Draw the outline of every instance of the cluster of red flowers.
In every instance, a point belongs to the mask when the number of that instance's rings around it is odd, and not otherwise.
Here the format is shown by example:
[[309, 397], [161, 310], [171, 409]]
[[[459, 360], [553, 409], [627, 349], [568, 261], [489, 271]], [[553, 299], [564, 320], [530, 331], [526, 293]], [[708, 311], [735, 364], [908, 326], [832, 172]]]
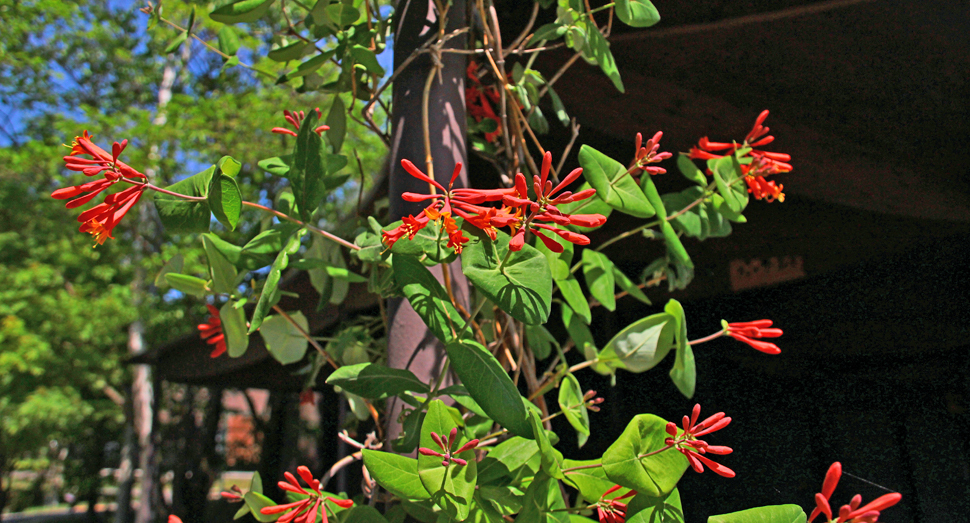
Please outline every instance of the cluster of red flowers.
[[842, 473], [841, 463], [835, 462], [829, 468], [824, 479], [821, 493], [815, 493], [816, 506], [808, 519], [808, 523], [812, 522], [819, 514], [825, 514], [828, 522], [833, 523], [875, 523], [878, 519], [880, 512], [898, 503], [902, 497], [899, 493], [886, 494], [861, 507], [862, 496], [858, 494], [851, 499], [850, 503], [842, 506], [838, 512], [838, 516], [834, 519], [829, 500], [837, 485]]
[[[284, 110], [284, 116], [287, 122], [298, 131], [302, 122], [306, 115], [305, 111], [294, 111]], [[277, 134], [289, 135], [294, 137], [298, 135], [298, 133], [292, 130], [282, 127], [275, 127], [270, 131]], [[313, 130], [318, 134], [319, 134], [330, 129], [328, 125], [320, 125]], [[317, 107], [315, 110], [319, 118], [322, 118], [322, 111]]]
[[[402, 159], [402, 165], [409, 174], [430, 184], [434, 189], [431, 194], [403, 193], [402, 198], [411, 202], [432, 201], [417, 217], [411, 215], [403, 219], [402, 225], [383, 233], [383, 241], [390, 247], [404, 235], [411, 239], [432, 220], [441, 220], [449, 237], [448, 245], [459, 254], [468, 240], [457, 226], [453, 214], [460, 216], [468, 223], [482, 230], [494, 241], [497, 237], [497, 228], [509, 226], [513, 232], [509, 247], [512, 251], [520, 251], [524, 244], [526, 231], [533, 232], [551, 251], [563, 252], [563, 246], [545, 234], [553, 233], [570, 242], [580, 245], [589, 245], [589, 239], [584, 235], [561, 229], [557, 226], [574, 225], [596, 228], [606, 222], [605, 216], [598, 214], [564, 214], [556, 206], [582, 200], [595, 195], [595, 189], [587, 189], [574, 194], [569, 191], [558, 193], [582, 174], [582, 168], [573, 169], [555, 188], [549, 177], [552, 160], [551, 153], [545, 152], [540, 173], [533, 177], [534, 200], [530, 198], [525, 175], [517, 173], [514, 187], [506, 189], [453, 189], [453, 184], [461, 169], [461, 164], [457, 165], [447, 189], [423, 173], [410, 161]], [[502, 208], [482, 207], [483, 202], [502, 202]]]
[[216, 307], [210, 304], [205, 304], [211, 314], [206, 323], [196, 326], [200, 332], [200, 336], [207, 344], [215, 346], [210, 354], [210, 358], [215, 358], [223, 354], [227, 351], [227, 347], [224, 334], [222, 329], [219, 311]]
[[726, 455], [734, 451], [730, 448], [725, 446], [714, 446], [696, 438], [724, 428], [731, 422], [731, 417], [725, 417], [725, 412], [719, 412], [697, 424], [701, 408], [699, 404], [695, 404], [691, 417], [684, 416], [682, 422], [684, 432], [679, 437], [677, 433], [678, 429], [675, 423], [669, 422], [666, 427], [666, 431], [671, 437], [665, 439], [665, 444], [676, 449], [686, 457], [694, 470], [699, 473], [703, 472], [705, 464], [717, 474], [726, 477], [731, 478], [735, 476], [734, 471], [705, 457], [704, 454]]
[[606, 500], [606, 496], [622, 488], [619, 484], [605, 491], [597, 505], [598, 519], [600, 523], [624, 523], [626, 516], [627, 503], [619, 501], [636, 495], [637, 491], [632, 490], [622, 495]]
[[794, 168], [788, 163], [792, 157], [788, 154], [764, 151], [755, 148], [764, 146], [774, 141], [774, 137], [767, 134], [770, 128], [762, 126], [770, 111], [765, 110], [760, 113], [754, 125], [741, 144], [733, 143], [710, 142], [706, 136], [700, 139], [698, 145], [690, 149], [689, 155], [690, 159], [719, 159], [740, 149], [750, 148], [748, 154], [753, 160], [749, 163], [741, 166], [749, 192], [757, 199], [767, 199], [770, 203], [776, 199], [780, 202], [784, 201], [783, 185], [776, 185], [774, 181], [767, 181], [765, 177], [775, 174], [789, 172]]
[[[262, 508], [260, 512], [265, 515], [273, 515], [285, 512], [277, 521], [281, 523], [315, 523], [318, 512], [322, 513], [322, 523], [328, 523], [327, 507], [325, 501], [329, 501], [342, 508], [348, 508], [353, 506], [353, 501], [340, 499], [325, 495], [320, 489], [320, 480], [314, 479], [309, 469], [305, 466], [299, 466], [297, 470], [301, 478], [307, 483], [309, 490], [302, 487], [296, 478], [289, 472], [283, 473], [287, 481], [279, 481], [278, 485], [280, 489], [308, 497], [295, 502]], [[322, 511], [318, 510], [323, 507]]]
[[[108, 195], [102, 203], [81, 213], [77, 220], [82, 223], [79, 230], [93, 235], [97, 246], [103, 244], [106, 239], [113, 238], [112, 231], [126, 213], [137, 203], [146, 187], [146, 176], [117, 159], [127, 145], [127, 140], [113, 143], [111, 154], [93, 143], [88, 132], [84, 131], [81, 137], [76, 137], [71, 149], [71, 154], [63, 158], [67, 169], [80, 172], [91, 178], [103, 173], [103, 178], [79, 185], [55, 190], [51, 196], [56, 199], [74, 199], [66, 203], [66, 207], [70, 209], [86, 204], [103, 191], [121, 180], [135, 185], [119, 192]], [[93, 157], [88, 159], [85, 155]]]
[[478, 122], [487, 119], [494, 121], [496, 125], [496, 130], [485, 134], [485, 140], [491, 142], [501, 135], [501, 122], [499, 117], [491, 106], [500, 102], [501, 97], [499, 89], [493, 85], [487, 86], [483, 85], [478, 75], [478, 64], [471, 60], [466, 70], [468, 82], [465, 89], [466, 108], [469, 115], [473, 117]]
[[630, 173], [635, 176], [642, 172], [646, 172], [651, 175], [663, 174], [666, 173], [666, 169], [648, 164], [657, 163], [671, 157], [673, 153], [667, 152], [659, 152], [659, 142], [663, 135], [663, 131], [659, 131], [644, 144], [642, 135], [638, 132], [636, 136], [635, 145], [635, 154], [634, 165]]
[[461, 466], [467, 465], [467, 460], [456, 457], [461, 453], [476, 448], [479, 442], [477, 438], [466, 443], [456, 450], [451, 451], [457, 439], [458, 428], [454, 427], [446, 440], [434, 432], [431, 432], [431, 437], [443, 452], [438, 452], [432, 449], [423, 447], [418, 449], [419, 453], [426, 456], [443, 457], [442, 466], [446, 467], [451, 463]]
[[724, 328], [724, 334], [743, 342], [760, 351], [769, 354], [779, 354], [782, 350], [775, 344], [756, 340], [751, 338], [773, 338], [780, 337], [783, 333], [782, 329], [774, 328], [770, 328], [774, 321], [766, 319], [749, 322], [741, 322], [729, 323], [723, 322]]

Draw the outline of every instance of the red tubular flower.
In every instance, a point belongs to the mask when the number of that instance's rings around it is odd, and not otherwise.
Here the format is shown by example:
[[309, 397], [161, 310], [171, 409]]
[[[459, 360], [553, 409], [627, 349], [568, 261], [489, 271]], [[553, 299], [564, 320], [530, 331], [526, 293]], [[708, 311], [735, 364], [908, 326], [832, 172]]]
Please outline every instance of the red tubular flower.
[[665, 152], [659, 152], [659, 142], [663, 134], [659, 130], [656, 134], [645, 143], [647, 144], [642, 144], [642, 134], [637, 132], [635, 146], [635, 167], [631, 174], [636, 175], [643, 171], [651, 175], [663, 174], [667, 171], [662, 168], [648, 165], [652, 163], [657, 163], [671, 157], [673, 153]]
[[724, 329], [724, 334], [743, 342], [760, 351], [769, 354], [778, 354], [782, 351], [778, 346], [772, 343], [758, 341], [751, 338], [773, 338], [780, 337], [783, 333], [782, 329], [774, 328], [770, 328], [773, 323], [772, 320], [765, 319], [749, 322], [744, 322], [728, 323], [722, 320], [722, 325]]
[[487, 208], [480, 207], [480, 203], [499, 201], [512, 190], [453, 189], [454, 183], [461, 171], [462, 163], [457, 163], [447, 189], [439, 183], [422, 172], [411, 161], [404, 159], [402, 165], [406, 172], [418, 179], [429, 184], [435, 192], [429, 194], [424, 194], [407, 192], [401, 195], [403, 199], [410, 202], [430, 202], [427, 206], [417, 217], [411, 216], [404, 218], [402, 225], [389, 231], [383, 231], [383, 241], [390, 249], [397, 240], [406, 235], [411, 239], [432, 220], [442, 222], [449, 239], [447, 246], [453, 248], [456, 253], [460, 253], [464, 244], [470, 240], [463, 235], [454, 218], [454, 214], [466, 219], [476, 216], [480, 217], [469, 222], [484, 230], [492, 236], [495, 231], [489, 231], [494, 225], [481, 216], [483, 212], [487, 212]]
[[224, 491], [220, 493], [221, 497], [230, 503], [237, 503], [243, 501], [243, 493], [240, 488], [236, 485], [232, 485], [229, 491]]
[[320, 481], [313, 478], [312, 474], [307, 467], [301, 466], [297, 469], [299, 476], [309, 485], [309, 490], [302, 487], [294, 475], [288, 472], [283, 473], [286, 480], [278, 482], [279, 488], [307, 497], [295, 502], [262, 508], [260, 512], [265, 515], [273, 515], [283, 513], [277, 520], [282, 523], [315, 523], [317, 514], [322, 505], [322, 523], [328, 523], [328, 507], [324, 501], [328, 501], [342, 508], [348, 508], [353, 506], [353, 501], [340, 499], [329, 496], [324, 496], [320, 488]]
[[451, 463], [461, 466], [467, 465], [467, 460], [456, 457], [461, 453], [476, 448], [479, 442], [477, 438], [466, 443], [456, 450], [452, 451], [454, 444], [457, 440], [458, 429], [455, 426], [450, 433], [447, 440], [443, 437], [434, 432], [431, 432], [431, 437], [442, 452], [438, 452], [429, 448], [422, 447], [418, 449], [419, 453], [426, 456], [443, 457], [442, 466], [446, 467]]
[[168, 519], [168, 523], [183, 523], [181, 519], [177, 516], [173, 514], [174, 515], [169, 515]]
[[[298, 131], [302, 122], [306, 115], [305, 111], [294, 111], [284, 110], [284, 116], [287, 122]], [[270, 131], [277, 134], [289, 135], [294, 137], [298, 135], [298, 133], [292, 130], [282, 127], [275, 127]], [[313, 130], [320, 136], [323, 132], [331, 129], [326, 125], [320, 125]], [[317, 107], [315, 110], [319, 118], [322, 118], [322, 111]]]
[[[127, 145], [127, 140], [113, 143], [111, 155], [92, 142], [91, 137], [85, 130], [81, 136], [74, 139], [70, 156], [64, 156], [65, 166], [70, 170], [81, 172], [87, 176], [95, 176], [103, 173], [104, 178], [75, 186], [55, 190], [51, 195], [55, 199], [74, 199], [67, 202], [65, 207], [72, 209], [88, 203], [99, 194], [119, 181], [125, 181], [136, 185], [105, 197], [103, 203], [81, 213], [77, 220], [82, 223], [79, 230], [93, 235], [95, 239], [95, 246], [103, 244], [106, 239], [114, 238], [112, 234], [114, 228], [128, 211], [137, 203], [146, 187], [145, 180], [146, 176], [117, 159]], [[84, 155], [92, 156], [92, 159], [84, 158]]]
[[597, 504], [597, 512], [600, 523], [625, 523], [627, 504], [619, 501], [636, 495], [637, 491], [632, 490], [622, 495], [606, 500], [606, 496], [622, 488], [620, 485], [615, 485], [602, 494], [600, 500]]
[[219, 314], [219, 310], [211, 304], [205, 304], [211, 314], [208, 319], [208, 323], [200, 324], [197, 327], [200, 332], [200, 336], [207, 344], [215, 346], [210, 355], [211, 358], [215, 358], [223, 354], [227, 351], [227, 346], [225, 340], [225, 336], [222, 329]]
[[852, 523], [875, 523], [882, 511], [898, 503], [902, 497], [900, 493], [892, 493], [883, 495], [864, 506], [860, 507], [862, 499], [861, 495], [855, 495], [848, 504], [841, 506], [838, 512], [838, 516], [834, 519], [829, 500], [837, 485], [842, 473], [841, 463], [835, 462], [829, 468], [824, 479], [821, 492], [815, 494], [814, 498], [816, 505], [806, 522], [811, 523], [818, 515], [825, 514], [827, 522]]
[[731, 417], [725, 417], [725, 413], [720, 412], [713, 415], [699, 423], [697, 423], [701, 408], [699, 404], [695, 404], [691, 417], [684, 416], [682, 423], [684, 432], [677, 436], [678, 429], [675, 423], [669, 422], [666, 427], [667, 432], [671, 437], [665, 439], [665, 444], [676, 449], [686, 457], [694, 470], [699, 473], [703, 472], [705, 465], [718, 475], [730, 478], [736, 477], [734, 471], [705, 457], [704, 454], [726, 455], [734, 451], [730, 448], [725, 446], [714, 446], [696, 438], [717, 431], [727, 426], [731, 421]]
[[789, 154], [764, 151], [755, 148], [765, 146], [774, 141], [774, 136], [767, 135], [769, 128], [762, 125], [770, 112], [766, 110], [760, 113], [753, 126], [742, 143], [711, 142], [707, 137], [701, 138], [696, 146], [691, 148], [688, 154], [688, 158], [705, 160], [722, 158], [740, 149], [750, 148], [746, 155], [751, 157], [750, 164], [742, 165], [742, 171], [745, 175], [748, 192], [758, 199], [766, 199], [769, 203], [776, 200], [780, 202], [784, 202], [783, 186], [765, 180], [765, 176], [792, 171], [791, 158]]
[[[536, 201], [529, 200], [525, 177], [521, 172], [516, 175], [514, 193], [503, 197], [503, 203], [510, 208], [518, 208], [524, 213], [530, 213], [525, 222], [530, 224], [528, 230], [537, 236], [551, 251], [559, 253], [563, 251], [562, 245], [544, 235], [539, 229], [547, 230], [572, 243], [588, 246], [589, 240], [585, 235], [563, 230], [548, 224], [550, 222], [560, 226], [573, 225], [592, 227], [602, 225], [606, 220], [605, 216], [598, 214], [589, 214], [569, 215], [562, 212], [555, 206], [584, 200], [594, 195], [596, 189], [590, 189], [574, 193], [567, 191], [560, 193], [563, 189], [577, 179], [583, 172], [582, 168], [574, 169], [554, 187], [552, 181], [548, 179], [551, 170], [552, 158], [551, 151], [544, 154], [539, 176], [533, 176], [532, 188], [536, 196]], [[526, 228], [524, 227], [515, 231], [510, 242], [510, 251], [520, 251], [524, 244]]]

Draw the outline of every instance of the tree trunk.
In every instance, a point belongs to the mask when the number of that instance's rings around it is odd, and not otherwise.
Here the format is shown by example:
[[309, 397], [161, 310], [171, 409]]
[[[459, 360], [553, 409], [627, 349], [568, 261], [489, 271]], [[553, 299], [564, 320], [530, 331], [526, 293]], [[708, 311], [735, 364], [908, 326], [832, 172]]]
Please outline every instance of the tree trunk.
[[[427, 170], [422, 111], [424, 88], [434, 64], [428, 54], [423, 54], [398, 76], [393, 85], [391, 162], [389, 184], [390, 218], [394, 220], [421, 211], [422, 205], [403, 201], [400, 194], [407, 191], [423, 193], [428, 191], [428, 185], [407, 174], [401, 166], [401, 159], [408, 159], [423, 170]], [[434, 176], [438, 182], [446, 185], [457, 162], [467, 165], [464, 87], [466, 58], [456, 53], [442, 53], [443, 67], [432, 82], [429, 94], [428, 129]], [[424, 381], [429, 381], [440, 372], [443, 359], [442, 346], [406, 300], [398, 298], [388, 300], [388, 365], [395, 368], [408, 368]], [[427, 0], [401, 0], [396, 12], [394, 50], [395, 69], [425, 41], [436, 36], [439, 20], [433, 3]], [[465, 0], [454, 0], [448, 12], [446, 33], [467, 25]], [[457, 301], [467, 308], [467, 283], [456, 261], [450, 268], [451, 284]], [[387, 437], [390, 441], [401, 433], [397, 420], [402, 404], [392, 399], [389, 403], [387, 418]], [[447, 48], [464, 48], [466, 39], [464, 35], [449, 40]], [[455, 186], [467, 186], [467, 171], [462, 173]], [[433, 271], [438, 279], [442, 279], [440, 268], [436, 266]]]
[[133, 395], [134, 389], [130, 389], [125, 398], [124, 408], [125, 422], [118, 474], [118, 488], [116, 497], [117, 505], [114, 519], [114, 523], [131, 523], [134, 515], [131, 505], [131, 492], [135, 481], [134, 462], [137, 457], [137, 441], [135, 433], [133, 402]]

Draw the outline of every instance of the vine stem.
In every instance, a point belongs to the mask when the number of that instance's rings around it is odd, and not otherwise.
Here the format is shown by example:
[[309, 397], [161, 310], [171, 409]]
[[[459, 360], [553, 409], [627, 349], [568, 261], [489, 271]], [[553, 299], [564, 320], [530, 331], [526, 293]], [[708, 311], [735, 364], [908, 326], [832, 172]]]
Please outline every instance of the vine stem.
[[[352, 250], [360, 250], [360, 247], [340, 237], [278, 211], [253, 202], [242, 200], [241, 205], [258, 209], [271, 214], [281, 219], [295, 223], [321, 236]], [[182, 194], [158, 187], [148, 182], [141, 182], [125, 178], [121, 178], [126, 182], [135, 185], [141, 185], [148, 189], [179, 198], [188, 201], [194, 201], [198, 202], [207, 201], [206, 197], [199, 197]]]
[[320, 354], [324, 356], [329, 364], [335, 369], [339, 369], [340, 365], [335, 361], [332, 358], [326, 350], [285, 311], [277, 305], [273, 305], [273, 310], [275, 311], [290, 323]]
[[722, 330], [715, 333], [705, 337], [689, 341], [688, 340], [688, 345], [693, 345], [703, 343], [720, 337], [726, 334], [726, 330]]

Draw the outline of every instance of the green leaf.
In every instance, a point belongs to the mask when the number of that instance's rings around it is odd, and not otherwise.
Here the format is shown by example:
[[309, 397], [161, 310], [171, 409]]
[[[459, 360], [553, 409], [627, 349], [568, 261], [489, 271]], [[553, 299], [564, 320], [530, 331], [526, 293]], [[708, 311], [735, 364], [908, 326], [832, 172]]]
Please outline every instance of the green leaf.
[[[565, 482], [579, 491], [580, 495], [589, 502], [594, 503], [600, 500], [604, 493], [616, 484], [608, 478], [602, 466], [583, 468], [566, 473]], [[601, 464], [601, 460], [597, 459], [592, 460], [576, 461], [567, 459], [562, 463], [565, 469]], [[625, 495], [630, 489], [622, 488], [610, 495], [615, 497]]]
[[205, 170], [165, 188], [172, 192], [204, 199], [191, 201], [163, 193], [155, 193], [154, 200], [161, 221], [168, 233], [203, 232], [209, 231], [210, 212], [206, 199], [210, 182], [216, 170], [214, 165]]
[[209, 190], [208, 201], [212, 213], [217, 219], [221, 223], [231, 230], [235, 230], [242, 207], [242, 198], [236, 180], [224, 174], [220, 174], [212, 177]]
[[[589, 184], [597, 191], [596, 196], [614, 209], [639, 218], [650, 218], [656, 214], [654, 210], [632, 177], [627, 174], [627, 168], [617, 161], [587, 145], [583, 145], [580, 150], [578, 158], [580, 163], [584, 170], [584, 175]], [[576, 210], [569, 211], [560, 209], [564, 212], [576, 212]]]
[[545, 327], [541, 325], [535, 326], [527, 326], [525, 328], [526, 337], [529, 346], [535, 356], [536, 360], [543, 360], [550, 356], [553, 344], [558, 347], [559, 343]]
[[600, 355], [600, 360], [610, 360], [614, 358], [620, 363], [620, 367], [635, 373], [643, 372], [657, 365], [667, 354], [673, 346], [674, 331], [676, 327], [673, 316], [667, 313], [659, 313], [641, 319], [631, 324], [625, 328], [607, 343]]
[[559, 244], [564, 248], [561, 253], [552, 252], [541, 240], [536, 242], [535, 248], [545, 256], [549, 265], [552, 277], [556, 280], [561, 280], [570, 278], [571, 274], [570, 270], [574, 252], [574, 245], [556, 234], [547, 234], [546, 236]]
[[259, 511], [263, 508], [277, 505], [277, 503], [264, 495], [256, 492], [251, 491], [244, 494], [244, 500], [256, 520], [262, 523], [268, 523], [278, 520], [278, 514], [265, 515]]
[[363, 363], [354, 365], [347, 365], [335, 370], [326, 380], [327, 384], [338, 386], [352, 393], [368, 399], [379, 399], [390, 396], [396, 396], [408, 391], [426, 394], [430, 392], [428, 385], [422, 382], [410, 371], [403, 369], [397, 369], [374, 363]]
[[596, 299], [609, 311], [614, 311], [616, 307], [614, 265], [605, 254], [586, 248], [582, 253], [583, 271], [586, 283], [591, 295]]
[[591, 332], [585, 323], [581, 320], [582, 318], [575, 313], [572, 308], [564, 304], [561, 308], [561, 315], [563, 323], [576, 347], [581, 350], [588, 345], [595, 349], [596, 346]]
[[642, 458], [637, 457], [665, 447], [666, 431], [666, 421], [652, 414], [642, 414], [634, 417], [620, 436], [603, 454], [603, 468], [608, 478], [617, 484], [654, 497], [662, 496], [672, 491], [688, 466], [688, 460], [677, 451], [672, 449]]
[[213, 236], [207, 233], [202, 235], [203, 243], [207, 258], [213, 284], [211, 289], [216, 293], [232, 294], [236, 290], [235, 288], [237, 281], [237, 272], [234, 266], [216, 247], [211, 238]]
[[339, 27], [343, 28], [357, 21], [360, 16], [360, 10], [344, 3], [331, 4], [326, 8], [325, 12], [329, 20]]
[[[533, 469], [529, 467], [529, 462], [533, 460], [538, 461], [539, 448], [536, 440], [519, 437], [514, 437], [504, 441], [491, 450], [479, 465], [479, 484], [489, 483], [504, 477], [508, 477], [523, 469], [528, 469], [528, 475], [532, 475], [538, 468], [538, 462]], [[530, 437], [532, 435], [530, 424]]]
[[414, 500], [429, 499], [431, 495], [422, 483], [418, 473], [418, 463], [417, 459], [386, 452], [364, 449], [363, 454], [364, 463], [370, 473], [379, 484], [393, 494], [401, 498]]
[[355, 45], [349, 49], [350, 54], [355, 60], [366, 68], [368, 72], [382, 78], [385, 74], [385, 70], [380, 65], [374, 52], [368, 48], [360, 45]]
[[649, 27], [660, 21], [660, 14], [654, 6], [649, 0], [616, 0], [616, 13], [618, 18], [623, 22], [632, 27]]
[[574, 311], [588, 325], [591, 321], [591, 311], [587, 300], [576, 278], [571, 275], [568, 279], [560, 280], [556, 281], [556, 284], [573, 313]]
[[570, 120], [561, 99], [555, 91], [550, 86], [548, 90], [548, 94], [550, 98], [554, 112], [557, 118], [562, 124], [563, 126], [567, 126], [570, 124]]
[[347, 268], [332, 265], [321, 259], [317, 258], [303, 258], [293, 262], [288, 266], [296, 269], [307, 270], [318, 269], [324, 272], [330, 277], [347, 281], [351, 283], [362, 283], [368, 281], [365, 277], [355, 273], [351, 272]]
[[564, 511], [566, 507], [558, 481], [544, 473], [539, 472], [526, 491], [522, 510], [516, 518], [518, 523], [570, 523], [568, 513]]
[[[308, 341], [301, 333], [299, 329], [281, 315], [276, 315], [265, 318], [259, 330], [265, 342], [267, 350], [276, 360], [285, 365], [300, 361], [306, 353]], [[309, 332], [308, 321], [301, 311], [287, 312], [293, 321], [305, 332]]]
[[614, 265], [613, 270], [614, 279], [617, 287], [621, 289], [638, 300], [649, 305], [652, 304], [648, 297], [644, 294], [640, 287], [627, 277], [619, 268]]
[[678, 488], [674, 488], [668, 495], [655, 497], [644, 494], [637, 494], [627, 503], [626, 521], [630, 523], [684, 523], [684, 517]]
[[533, 433], [539, 448], [540, 458], [540, 466], [542, 471], [554, 478], [563, 479], [564, 477], [561, 466], [562, 456], [552, 445], [540, 419], [540, 415], [537, 410], [529, 409], [528, 414]]
[[671, 378], [680, 391], [689, 399], [694, 395], [696, 380], [696, 367], [692, 348], [688, 343], [686, 321], [682, 305], [676, 300], [671, 299], [665, 307], [665, 311], [674, 318], [674, 341], [676, 345], [676, 356], [675, 363], [670, 372]]
[[247, 350], [249, 341], [247, 330], [246, 319], [245, 313], [242, 307], [237, 306], [237, 302], [229, 299], [220, 309], [220, 318], [229, 356], [232, 358], [241, 357]]
[[[299, 65], [296, 70], [295, 70], [288, 73], [280, 80], [285, 81], [306, 76], [314, 72], [329, 62], [330, 58], [334, 56], [336, 50], [333, 50], [318, 54], [306, 60]], [[315, 114], [315, 110], [310, 112]]]
[[347, 112], [346, 107], [340, 96], [335, 96], [325, 123], [331, 128], [325, 133], [332, 147], [332, 152], [335, 154], [339, 152], [343, 144], [346, 133], [346, 126]]
[[171, 54], [177, 52], [183, 43], [187, 40], [188, 36], [188, 31], [182, 31], [171, 41], [164, 51], [165, 54]]
[[476, 502], [480, 506], [489, 506], [495, 510], [499, 516], [496, 523], [503, 521], [501, 515], [513, 515], [521, 511], [524, 499], [524, 492], [513, 486], [503, 486], [479, 485], [476, 497]]
[[296, 145], [292, 163], [286, 177], [290, 182], [301, 218], [305, 221], [309, 221], [312, 213], [326, 195], [326, 188], [321, 179], [325, 174], [322, 155], [322, 139], [313, 130], [317, 125], [317, 118], [316, 111], [311, 110], [302, 121], [296, 141]]
[[154, 285], [157, 287], [161, 287], [169, 285], [165, 276], [170, 273], [178, 274], [182, 271], [184, 263], [184, 257], [181, 253], [173, 255], [168, 261], [167, 260], [157, 275], [154, 281]]
[[297, 40], [297, 41], [281, 47], [271, 50], [267, 55], [269, 59], [279, 62], [284, 62], [301, 58], [307, 50], [312, 49], [312, 43], [306, 42], [302, 40]]
[[208, 16], [213, 20], [224, 24], [245, 23], [254, 22], [267, 12], [274, 0], [237, 0], [214, 10]]
[[299, 251], [302, 237], [305, 232], [304, 228], [292, 234], [278, 254], [267, 275], [261, 294], [253, 312], [249, 330], [250, 334], [258, 330], [270, 308], [276, 301], [277, 288], [282, 272], [288, 265], [289, 256]]
[[643, 193], [654, 208], [661, 223], [661, 230], [664, 236], [667, 249], [670, 254], [688, 269], [692, 269], [694, 266], [687, 252], [669, 221], [667, 221], [667, 214], [661, 198], [650, 176], [644, 176], [641, 181], [641, 186]]
[[[520, 395], [512, 380], [492, 354], [481, 345], [473, 341], [466, 340], [461, 342], [452, 342], [447, 344], [445, 349], [450, 359], [452, 367], [470, 394], [486, 414], [514, 434], [520, 436], [530, 438], [533, 434], [527, 418], [527, 414]], [[395, 269], [399, 261], [395, 258]]]
[[527, 244], [523, 246], [521, 251], [509, 253], [509, 236], [500, 230], [495, 241], [486, 241], [470, 242], [465, 248], [461, 256], [463, 272], [480, 292], [514, 318], [527, 324], [534, 325], [545, 323], [550, 313], [552, 289], [552, 280], [548, 263], [542, 253]]
[[262, 494], [263, 492], [263, 486], [261, 477], [258, 472], [254, 472], [251, 482], [250, 487], [250, 491]]
[[597, 29], [593, 26], [587, 34], [587, 39], [590, 51], [603, 72], [610, 78], [616, 88], [621, 93], [626, 92], [613, 56], [611, 52], [609, 43]]
[[406, 453], [412, 453], [417, 447], [420, 440], [420, 430], [427, 413], [422, 409], [404, 410], [404, 418], [402, 422], [402, 433], [396, 440], [392, 441], [392, 446], [395, 452]]
[[677, 161], [678, 168], [684, 177], [702, 187], [706, 187], [708, 183], [706, 176], [686, 154], [680, 154]]
[[562, 37], [566, 32], [568, 28], [567, 26], [559, 23], [550, 23], [541, 26], [535, 30], [533, 35], [526, 44], [527, 47], [534, 45], [543, 40], [555, 40]]
[[219, 50], [226, 55], [233, 56], [237, 53], [240, 47], [240, 43], [235, 31], [231, 26], [226, 25], [221, 28], [220, 29], [217, 34], [217, 45]]
[[394, 255], [394, 262], [392, 266], [394, 276], [403, 293], [415, 311], [439, 340], [446, 343], [454, 340], [456, 333], [462, 329], [465, 323], [461, 316], [452, 304], [446, 291], [429, 270], [413, 257], [402, 255]]
[[[418, 474], [422, 483], [438, 506], [460, 521], [467, 518], [475, 489], [477, 474], [477, 463], [474, 450], [466, 450], [456, 456], [466, 460], [468, 465], [462, 466], [450, 462], [447, 467], [442, 465], [442, 458], [418, 454]], [[427, 415], [422, 426], [420, 443], [421, 447], [430, 449], [443, 453], [443, 451], [430, 436], [433, 431], [446, 441], [452, 429], [459, 427], [442, 400], [432, 400], [429, 405]], [[456, 450], [469, 440], [459, 428], [457, 440], [451, 450]]]
[[[414, 238], [402, 238], [392, 246], [391, 251], [395, 255], [400, 254], [414, 256], [435, 264], [453, 261], [456, 256], [452, 248], [447, 247], [448, 238], [437, 221], [430, 223], [415, 234]], [[398, 221], [388, 225], [385, 229], [390, 231], [404, 222]]]
[[292, 155], [286, 155], [279, 157], [274, 157], [261, 160], [256, 164], [265, 171], [278, 176], [286, 176], [290, 169], [290, 165], [292, 162]]
[[590, 434], [589, 418], [581, 387], [575, 376], [571, 374], [567, 374], [563, 379], [560, 385], [558, 400], [559, 405], [562, 412], [568, 421], [578, 433], [578, 446], [582, 447]]
[[[388, 523], [384, 516], [376, 509], [367, 505], [356, 505], [344, 512], [339, 519], [340, 523]], [[325, 503], [332, 503], [328, 501]]]
[[787, 504], [789, 505], [782, 505], [764, 506], [727, 514], [712, 516], [708, 519], [708, 523], [805, 523], [807, 518], [803, 510], [797, 505]]
[[208, 292], [208, 281], [192, 276], [174, 273], [168, 273], [164, 275], [167, 283], [177, 290], [185, 294], [201, 297], [205, 296]]

